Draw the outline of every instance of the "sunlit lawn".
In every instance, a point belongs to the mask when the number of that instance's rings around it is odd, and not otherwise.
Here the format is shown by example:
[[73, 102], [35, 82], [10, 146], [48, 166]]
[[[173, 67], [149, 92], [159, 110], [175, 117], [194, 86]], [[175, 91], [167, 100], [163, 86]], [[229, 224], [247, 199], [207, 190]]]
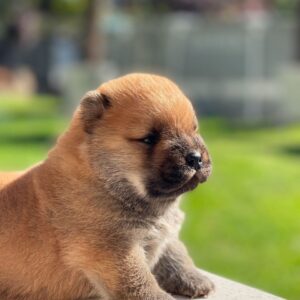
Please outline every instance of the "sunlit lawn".
[[223, 126], [212, 130], [211, 125], [217, 125], [208, 123], [203, 124], [203, 132], [210, 148], [214, 163], [214, 171], [211, 180], [189, 195], [183, 205], [187, 214], [187, 218], [183, 233], [183, 237], [198, 265], [212, 271], [286, 297], [290, 299], [300, 299], [300, 216], [300, 126], [292, 126], [280, 129], [276, 128], [261, 130], [245, 130], [235, 131], [228, 129], [222, 130]]
[[62, 117], [58, 117], [57, 99], [46, 96], [35, 97], [32, 101], [29, 102], [21, 98], [16, 97], [12, 99], [6, 100], [9, 97], [0, 96], [0, 168], [3, 170], [20, 169], [25, 168], [42, 159], [46, 156], [47, 151], [55, 141], [58, 134], [65, 126], [66, 122]]
[[[242, 130], [232, 129], [225, 123], [218, 120], [204, 120], [200, 129], [205, 137], [213, 159], [214, 171], [210, 180], [185, 198], [182, 205], [187, 214], [182, 236], [198, 266], [291, 299], [300, 299], [300, 129], [300, 125], [278, 128]], [[20, 109], [15, 120], [9, 108], [0, 102], [0, 169], [5, 170], [25, 168], [45, 157], [47, 151], [54, 142], [56, 136], [65, 126], [65, 121], [57, 117], [54, 108], [50, 105], [47, 110], [42, 108], [50, 104], [46, 101], [38, 103], [21, 104], [27, 109]], [[36, 113], [30, 112], [33, 106]], [[36, 105], [40, 105], [39, 110]]]

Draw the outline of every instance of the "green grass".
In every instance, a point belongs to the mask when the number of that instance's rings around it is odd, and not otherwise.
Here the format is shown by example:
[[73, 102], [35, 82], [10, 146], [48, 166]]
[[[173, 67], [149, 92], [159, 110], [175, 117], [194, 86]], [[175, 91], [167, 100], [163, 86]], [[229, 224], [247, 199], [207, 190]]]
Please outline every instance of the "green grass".
[[55, 141], [57, 136], [65, 126], [65, 120], [58, 116], [58, 110], [57, 99], [49, 96], [41, 96], [35, 97], [30, 101], [16, 97], [9, 97], [1, 95], [0, 98], [0, 170], [12, 170], [25, 168], [45, 158], [48, 150]]
[[299, 220], [300, 202], [300, 126], [292, 126], [281, 128], [242, 130], [234, 130], [224, 124], [217, 128], [215, 124], [203, 123], [203, 130], [213, 158], [214, 170], [212, 177], [208, 182], [187, 196], [183, 204], [187, 217], [182, 236], [197, 264], [202, 267], [225, 276], [266, 290], [291, 299], [300, 299], [300, 224]]
[[[300, 216], [300, 125], [277, 128], [239, 130], [232, 128], [220, 120], [204, 120], [201, 129], [208, 145], [213, 159], [214, 171], [209, 181], [185, 197], [183, 207], [186, 212], [186, 220], [182, 233], [182, 237], [189, 249], [197, 265], [208, 270], [291, 299], [300, 299]], [[54, 142], [57, 135], [65, 126], [65, 121], [57, 117], [57, 110], [51, 99], [43, 99], [46, 101], [10, 105], [0, 101], [0, 169], [11, 170], [25, 168], [45, 158], [47, 151]]]

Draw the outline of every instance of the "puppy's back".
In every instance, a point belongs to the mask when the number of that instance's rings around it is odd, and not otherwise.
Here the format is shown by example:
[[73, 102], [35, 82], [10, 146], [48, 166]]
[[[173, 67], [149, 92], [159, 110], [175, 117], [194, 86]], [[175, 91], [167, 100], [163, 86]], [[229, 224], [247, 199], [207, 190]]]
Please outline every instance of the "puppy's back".
[[20, 177], [23, 173], [24, 172], [0, 172], [0, 190], [8, 184], [14, 181]]

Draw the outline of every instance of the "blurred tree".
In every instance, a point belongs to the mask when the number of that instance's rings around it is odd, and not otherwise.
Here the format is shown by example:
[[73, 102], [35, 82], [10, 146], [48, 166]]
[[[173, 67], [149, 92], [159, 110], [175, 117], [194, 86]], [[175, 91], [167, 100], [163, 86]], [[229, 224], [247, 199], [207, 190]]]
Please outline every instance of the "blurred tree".
[[296, 58], [299, 63], [300, 61], [300, 1], [297, 6], [296, 13], [297, 22], [296, 37]]
[[83, 50], [83, 54], [84, 58], [88, 61], [95, 61], [99, 60], [101, 56], [101, 52], [100, 48], [103, 42], [103, 36], [100, 35], [100, 31], [98, 27], [100, 15], [100, 10], [105, 8], [106, 0], [89, 0], [85, 15], [85, 21], [84, 19], [85, 24]]
[[43, 11], [49, 12], [57, 15], [61, 15], [66, 17], [70, 16], [79, 15], [83, 13], [86, 9], [90, 1], [80, 0], [35, 0], [35, 1], [40, 7]]
[[275, 7], [280, 10], [287, 11], [292, 11], [296, 8], [298, 1], [299, 0], [274, 0]]

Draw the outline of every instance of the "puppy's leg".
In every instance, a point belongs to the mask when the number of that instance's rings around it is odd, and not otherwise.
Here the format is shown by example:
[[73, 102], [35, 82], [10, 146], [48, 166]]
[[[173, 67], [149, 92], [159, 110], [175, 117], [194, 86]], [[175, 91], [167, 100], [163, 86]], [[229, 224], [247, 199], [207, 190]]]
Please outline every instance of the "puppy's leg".
[[[161, 289], [146, 263], [143, 251], [138, 246], [127, 253], [116, 253], [116, 250], [99, 254], [91, 254], [83, 256], [80, 253], [80, 268], [86, 275], [90, 281], [99, 292], [103, 299], [118, 300], [171, 300], [175, 299]], [[78, 256], [70, 259], [78, 263]]]
[[214, 287], [212, 282], [207, 277], [203, 275], [197, 270], [189, 256], [184, 245], [179, 241], [176, 240], [170, 243], [154, 269], [153, 272], [160, 286], [166, 291], [170, 293], [194, 298], [208, 295], [210, 291], [212, 291]]

